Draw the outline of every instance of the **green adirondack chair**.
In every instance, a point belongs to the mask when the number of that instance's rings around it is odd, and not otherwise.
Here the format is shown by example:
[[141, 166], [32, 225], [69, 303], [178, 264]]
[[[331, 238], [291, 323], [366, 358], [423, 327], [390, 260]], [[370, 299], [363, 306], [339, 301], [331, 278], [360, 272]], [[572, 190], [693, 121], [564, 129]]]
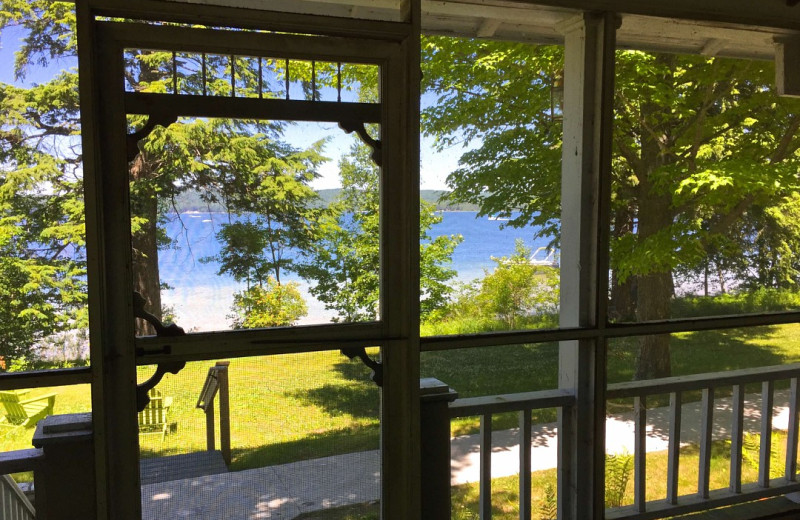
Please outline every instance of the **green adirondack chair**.
[[151, 389], [148, 393], [150, 400], [146, 407], [142, 411], [138, 413], [139, 434], [160, 434], [163, 441], [168, 431], [169, 427], [167, 420], [169, 410], [172, 404], [172, 397], [166, 397], [162, 396], [161, 392], [155, 389]]
[[10, 427], [14, 428], [21, 427], [33, 427], [43, 418], [53, 413], [56, 395], [56, 393], [52, 393], [22, 400], [21, 398], [24, 394], [13, 391], [0, 391], [0, 400], [5, 410], [5, 414], [0, 420], [0, 426]]

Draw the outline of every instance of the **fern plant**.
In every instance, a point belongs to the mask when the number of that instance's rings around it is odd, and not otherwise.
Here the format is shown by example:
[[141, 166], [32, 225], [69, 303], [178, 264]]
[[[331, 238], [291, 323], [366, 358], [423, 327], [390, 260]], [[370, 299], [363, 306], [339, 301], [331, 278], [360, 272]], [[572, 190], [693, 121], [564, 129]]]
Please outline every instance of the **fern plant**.
[[606, 454], [606, 461], [605, 500], [605, 506], [608, 508], [620, 507], [622, 505], [627, 487], [630, 480], [633, 467], [633, 455], [626, 451], [616, 454]]
[[539, 507], [539, 515], [541, 520], [557, 520], [558, 512], [556, 486], [549, 482], [545, 484], [544, 491], [544, 497]]

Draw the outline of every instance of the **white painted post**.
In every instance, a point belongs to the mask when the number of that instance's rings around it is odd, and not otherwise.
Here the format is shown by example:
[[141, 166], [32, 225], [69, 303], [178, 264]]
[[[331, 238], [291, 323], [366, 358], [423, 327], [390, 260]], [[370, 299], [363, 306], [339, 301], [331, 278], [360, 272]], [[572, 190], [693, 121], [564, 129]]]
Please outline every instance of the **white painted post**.
[[[601, 195], [604, 191], [601, 179], [610, 179], [611, 123], [613, 116], [613, 76], [616, 18], [612, 13], [580, 15], [561, 24], [559, 29], [565, 36], [564, 94], [562, 164], [561, 280], [560, 327], [595, 327], [605, 323], [605, 282], [598, 266], [598, 250], [602, 240], [601, 226], [608, 226], [607, 218], [603, 217]], [[559, 429], [572, 422], [572, 434], [559, 443], [558, 494], [560, 519], [601, 519], [604, 513], [604, 431], [605, 345], [594, 340], [561, 341], [559, 359], [559, 386], [575, 391], [576, 406], [559, 413]]]
[[791, 37], [781, 38], [776, 41], [775, 65], [776, 75], [776, 84], [778, 95], [786, 97], [800, 97], [800, 66], [800, 39], [796, 35]]

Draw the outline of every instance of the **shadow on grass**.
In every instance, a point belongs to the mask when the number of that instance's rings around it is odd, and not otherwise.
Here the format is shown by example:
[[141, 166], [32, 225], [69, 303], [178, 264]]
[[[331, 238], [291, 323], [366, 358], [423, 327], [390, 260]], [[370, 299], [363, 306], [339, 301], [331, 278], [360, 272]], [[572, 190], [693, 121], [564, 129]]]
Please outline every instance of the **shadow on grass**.
[[[672, 335], [670, 339], [670, 354], [673, 375], [682, 375], [717, 372], [782, 364], [787, 361], [785, 357], [769, 346], [756, 343], [780, 331], [780, 326], [767, 326], [755, 328], [716, 330], [677, 334]], [[608, 349], [608, 383], [624, 382], [633, 380], [638, 350], [638, 337], [612, 339]]]
[[558, 379], [558, 343], [542, 343], [485, 347], [429, 352], [423, 352], [421, 356], [421, 377], [434, 377], [447, 384], [458, 392], [460, 397], [468, 397], [532, 391], [556, 388]]
[[358, 426], [319, 433], [311, 433], [300, 439], [252, 448], [233, 448], [232, 453], [232, 460], [229, 470], [234, 471], [283, 464], [347, 453], [379, 449], [380, 428], [378, 424], [364, 426]]
[[328, 509], [302, 514], [294, 519], [296, 520], [378, 520], [380, 517], [380, 505], [378, 501], [365, 504], [358, 504], [354, 505]]
[[345, 381], [341, 383], [330, 383], [314, 388], [287, 394], [288, 397], [295, 398], [306, 404], [320, 407], [328, 414], [332, 416], [348, 415], [354, 418], [369, 419], [377, 419], [379, 415], [380, 395], [380, 390], [370, 379], [370, 370], [358, 361], [351, 361], [343, 357], [342, 361], [334, 364], [333, 368]]

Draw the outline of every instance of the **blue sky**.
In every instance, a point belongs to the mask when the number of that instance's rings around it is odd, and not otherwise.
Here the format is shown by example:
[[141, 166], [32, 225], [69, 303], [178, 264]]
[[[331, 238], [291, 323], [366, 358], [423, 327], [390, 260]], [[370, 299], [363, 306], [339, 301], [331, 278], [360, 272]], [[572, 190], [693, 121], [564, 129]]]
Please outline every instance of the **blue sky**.
[[[347, 153], [352, 143], [353, 137], [344, 133], [335, 124], [317, 123], [300, 123], [290, 126], [285, 133], [285, 140], [296, 147], [306, 147], [318, 140], [326, 137], [331, 138], [325, 150], [325, 155], [331, 160], [320, 168], [321, 177], [314, 184], [314, 188], [319, 189], [334, 188], [338, 186], [338, 163], [341, 155]], [[16, 84], [22, 86], [29, 86], [46, 81], [55, 71], [76, 66], [72, 60], [66, 60], [52, 64], [46, 69], [39, 67], [32, 67], [23, 81], [16, 81], [14, 77], [14, 55], [23, 33], [12, 26], [0, 32], [0, 82]], [[432, 139], [423, 137], [421, 145], [421, 189], [446, 190], [446, 176], [457, 167], [459, 157], [465, 151], [462, 147], [448, 149], [443, 152], [434, 152]], [[424, 106], [435, 101], [434, 97], [425, 95], [421, 101]]]

